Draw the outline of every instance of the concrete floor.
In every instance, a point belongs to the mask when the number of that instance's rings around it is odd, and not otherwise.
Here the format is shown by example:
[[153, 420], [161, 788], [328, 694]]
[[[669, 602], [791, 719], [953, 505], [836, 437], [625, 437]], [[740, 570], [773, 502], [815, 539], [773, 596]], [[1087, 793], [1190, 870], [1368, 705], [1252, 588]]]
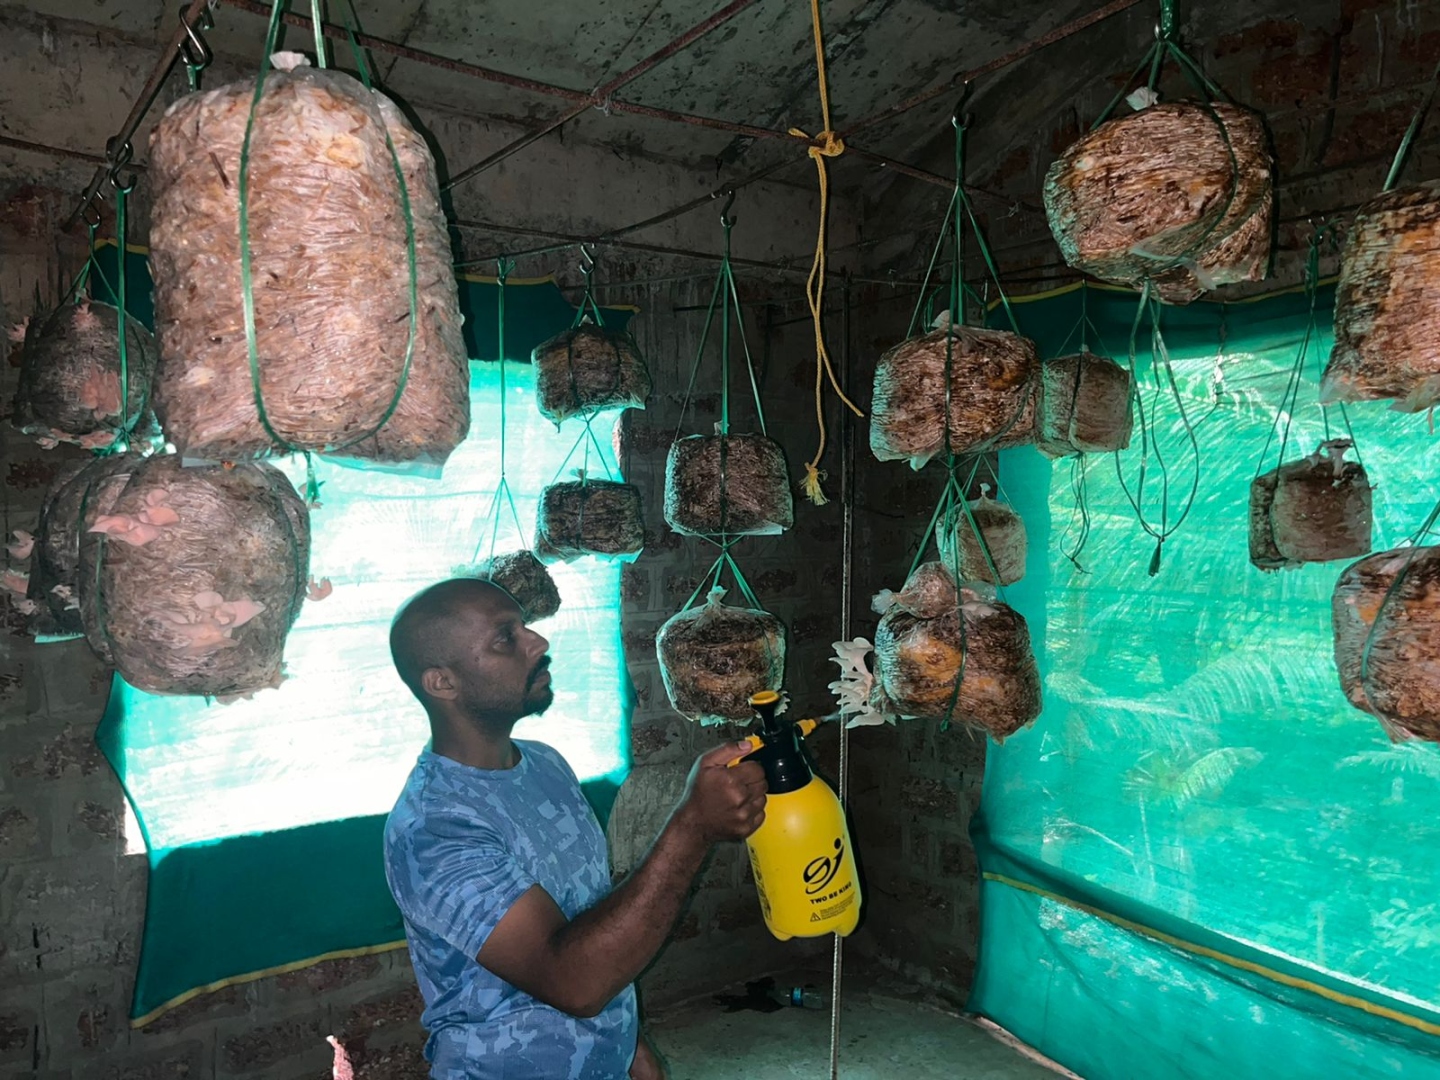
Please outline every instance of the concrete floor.
[[[847, 978], [842, 1004], [840, 1075], [844, 1080], [967, 1080], [1056, 1080], [1058, 1073], [1027, 1057], [968, 1020], [941, 1009], [899, 986]], [[652, 1015], [647, 1027], [674, 1080], [829, 1080], [829, 1010], [792, 1007], [766, 1013], [750, 1010], [727, 1012], [710, 997]], [[824, 983], [812, 976], [797, 980], [776, 979], [782, 989], [799, 982]]]

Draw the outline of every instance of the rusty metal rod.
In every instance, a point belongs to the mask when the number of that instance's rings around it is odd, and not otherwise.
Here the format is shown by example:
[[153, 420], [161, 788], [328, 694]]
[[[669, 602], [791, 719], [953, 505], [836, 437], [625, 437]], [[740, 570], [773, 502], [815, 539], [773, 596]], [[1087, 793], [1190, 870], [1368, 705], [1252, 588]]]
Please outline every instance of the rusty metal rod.
[[[354, 36], [359, 45], [375, 51], [506, 86], [572, 101], [573, 108], [454, 175], [445, 185], [446, 189], [468, 180], [595, 107], [757, 139], [812, 144], [815, 140], [783, 131], [652, 106], [613, 97], [615, 91], [690, 44], [757, 0], [735, 1], [626, 72], [589, 93], [512, 75], [360, 33]], [[1115, 0], [1030, 42], [882, 112], [852, 125], [840, 133], [843, 138], [951, 92], [963, 82], [994, 72], [1134, 5], [1142, 0]], [[269, 6], [261, 0], [223, 0], [227, 5], [258, 15], [269, 16]], [[347, 30], [326, 22], [321, 29], [326, 36], [341, 41], [349, 39]], [[312, 23], [303, 15], [287, 14], [283, 18], [288, 25], [309, 29]]]
[[838, 133], [842, 139], [847, 139], [853, 134], [874, 126], [939, 97], [950, 95], [966, 83], [1006, 67], [1034, 53], [1073, 35], [1142, 2], [1142, 0], [1110, 0], [1112, 1], [1047, 33], [977, 67], [958, 74], [945, 83], [931, 88], [867, 118], [850, 125]]
[[580, 115], [593, 105], [603, 110], [614, 108], [613, 94], [671, 57], [679, 53], [756, 2], [758, 0], [734, 0], [636, 64], [598, 87], [585, 99], [560, 116], [457, 173], [444, 186], [445, 191], [479, 174], [519, 150], [532, 144]]
[[[130, 142], [144, 117], [153, 103], [180, 54], [182, 46], [190, 40], [195, 25], [208, 10], [208, 0], [191, 0], [182, 12], [177, 27], [132, 106], [118, 134], [106, 145], [115, 147], [121, 153]], [[62, 231], [68, 231], [89, 206], [110, 174], [110, 161], [108, 151], [106, 164], [98, 168], [76, 208], [62, 226]]]
[[[721, 257], [718, 252], [704, 252], [688, 249], [621, 239], [611, 236], [581, 236], [526, 226], [519, 226], [479, 220], [456, 220], [450, 224], [459, 230], [487, 232], [539, 237], [556, 243], [539, 248], [516, 251], [507, 251], [473, 259], [466, 259], [456, 264], [457, 269], [493, 263], [500, 254], [514, 258], [546, 253], [569, 246], [592, 245], [603, 246], [654, 254], [718, 261]], [[788, 273], [807, 274], [811, 271], [809, 265], [789, 266], [785, 264], [732, 256], [731, 264]], [[837, 278], [842, 276], [840, 271], [828, 271]]]
[[[70, 159], [108, 167], [109, 161], [101, 155], [19, 139], [7, 136], [0, 135], [0, 146], [28, 152], [43, 154], [64, 159]], [[127, 168], [137, 171], [142, 171], [146, 168], [143, 163], [128, 163]]]
[[[547, 96], [559, 97], [578, 102], [589, 102], [591, 96], [583, 91], [574, 90], [457, 60], [356, 31], [355, 42], [361, 47], [482, 80]], [[226, 5], [268, 19], [272, 5], [262, 0], [222, 0]], [[321, 30], [325, 37], [347, 44], [351, 37], [347, 28], [323, 21]], [[305, 16], [288, 13], [281, 16], [284, 24], [311, 31], [311, 20]]]

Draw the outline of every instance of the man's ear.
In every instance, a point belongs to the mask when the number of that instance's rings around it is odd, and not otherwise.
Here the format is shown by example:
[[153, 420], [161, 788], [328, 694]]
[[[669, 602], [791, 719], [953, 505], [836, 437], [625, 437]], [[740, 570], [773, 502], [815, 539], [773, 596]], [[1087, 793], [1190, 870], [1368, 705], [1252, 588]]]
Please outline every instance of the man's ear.
[[454, 700], [458, 697], [459, 689], [458, 682], [449, 667], [433, 667], [425, 670], [421, 677], [421, 686], [427, 696], [441, 700]]

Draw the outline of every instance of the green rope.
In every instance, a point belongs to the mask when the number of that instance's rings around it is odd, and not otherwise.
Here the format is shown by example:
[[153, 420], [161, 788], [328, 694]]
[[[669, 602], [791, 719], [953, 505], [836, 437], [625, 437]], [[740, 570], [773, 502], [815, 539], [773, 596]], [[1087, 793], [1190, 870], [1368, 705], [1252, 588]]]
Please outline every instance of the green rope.
[[1417, 532], [1406, 540], [1411, 546], [1403, 566], [1388, 588], [1371, 622], [1362, 651], [1359, 682], [1362, 693], [1373, 708], [1375, 703], [1366, 688], [1372, 651], [1383, 614], [1400, 591], [1411, 570], [1414, 560], [1423, 549], [1421, 543], [1431, 532], [1440, 516], [1440, 502], [1437, 502]]
[[127, 344], [127, 283], [126, 260], [128, 194], [133, 188], [133, 181], [123, 185], [112, 177], [116, 191], [116, 224], [118, 253], [116, 295], [117, 305], [118, 348], [121, 409], [118, 429], [109, 449], [112, 453], [128, 449], [128, 436], [133, 425], [130, 418], [128, 349]]
[[1440, 63], [1437, 63], [1427, 91], [1404, 134], [1384, 183], [1383, 192], [1388, 192], [1394, 189], [1402, 173], [1414, 141], [1419, 132], [1432, 105], [1440, 79]]
[[[1174, 256], [1152, 256], [1139, 247], [1133, 252], [1143, 258], [1151, 258], [1160, 264], [1150, 277], [1191, 263], [1208, 243], [1212, 235], [1228, 215], [1240, 188], [1240, 170], [1228, 129], [1212, 105], [1215, 100], [1233, 103], [1228, 95], [1208, 77], [1176, 40], [1176, 18], [1173, 0], [1161, 0], [1160, 17], [1155, 40], [1130, 76], [1092, 124], [1090, 130], [1094, 131], [1107, 121], [1141, 72], [1148, 66], [1147, 89], [1156, 90], [1165, 59], [1170, 58], [1200, 95], [1204, 109], [1218, 128], [1231, 165], [1231, 185], [1219, 212], [1186, 251]], [[1256, 211], [1234, 226], [1230, 234], [1242, 227]]]
[[[1189, 420], [1160, 327], [1160, 301], [1151, 294], [1151, 283], [1147, 280], [1143, 286], [1130, 336], [1129, 354], [1133, 399], [1141, 440], [1141, 457], [1138, 481], [1134, 492], [1126, 479], [1119, 449], [1114, 452], [1117, 479], [1144, 532], [1157, 542], [1147, 571], [1151, 577], [1159, 573], [1163, 545], [1184, 522], [1194, 505], [1198, 490], [1200, 467], [1198, 442], [1193, 425]], [[1190, 447], [1193, 465], [1190, 489], [1180, 506], [1174, 521], [1170, 521], [1170, 476], [1154, 427], [1153, 419], [1167, 384]], [[1138, 332], [1147, 312], [1150, 316], [1152, 371], [1155, 383], [1155, 393], [1151, 411], [1152, 419], [1147, 421], [1137, 370]], [[1161, 517], [1158, 526], [1149, 522], [1143, 508], [1150, 460], [1153, 455], [1160, 479]]]
[[[253, 398], [261, 427], [273, 444], [285, 452], [292, 453], [302, 450], [275, 432], [265, 406], [258, 350], [253, 283], [253, 263], [249, 226], [249, 159], [257, 111], [263, 95], [271, 57], [275, 49], [281, 18], [283, 0], [272, 0], [272, 7], [263, 56], [247, 119], [240, 157], [238, 184], [238, 216], [241, 265], [242, 307]], [[396, 390], [378, 422], [346, 442], [322, 448], [322, 452], [339, 452], [350, 448], [376, 435], [392, 418], [404, 394], [410, 375], [418, 329], [418, 279], [414, 216], [402, 167], [389, 132], [381, 121], [397, 184], [406, 230], [409, 310], [407, 342]]]
[[742, 599], [753, 609], [764, 610], [757, 596], [750, 585], [739, 565], [730, 553], [730, 549], [739, 538], [729, 538], [721, 542], [715, 541], [720, 550], [718, 557], [705, 572], [697, 586], [681, 609], [681, 612], [692, 609], [703, 593], [708, 593], [721, 586], [725, 570], [729, 570]]
[[[500, 388], [499, 479], [486, 519], [490, 525], [490, 541], [487, 559], [493, 560], [498, 544], [498, 532], [505, 504], [509, 507], [522, 550], [530, 550], [507, 477], [508, 412], [506, 318], [506, 289], [508, 277], [515, 265], [515, 261], [505, 256], [499, 256], [496, 266], [497, 298], [497, 349]], [[483, 530], [471, 559], [472, 564], [478, 563], [484, 542]]]
[[367, 62], [365, 50], [359, 44], [356, 35], [356, 28], [359, 24], [358, 14], [355, 9], [354, 0], [347, 0], [347, 8], [343, 14], [348, 38], [361, 82], [368, 89], [373, 89], [371, 74], [371, 64]]
[[[95, 222], [86, 222], [88, 237], [88, 255], [59, 305], [63, 306], [73, 301], [78, 302], [81, 290], [86, 286], [93, 266], [108, 289], [110, 284], [104, 280], [98, 269], [96, 236], [99, 224], [98, 216]], [[110, 290], [112, 297], [114, 292]]]
[[312, 28], [314, 35], [317, 67], [323, 71], [327, 66], [325, 39], [321, 14], [320, 0], [311, 0]]
[[604, 327], [603, 315], [593, 294], [593, 279], [594, 263], [585, 246], [580, 244], [581, 260], [580, 269], [584, 283], [582, 296], [572, 323], [572, 329], [578, 328], [582, 323], [588, 310], [592, 315], [597, 326]]

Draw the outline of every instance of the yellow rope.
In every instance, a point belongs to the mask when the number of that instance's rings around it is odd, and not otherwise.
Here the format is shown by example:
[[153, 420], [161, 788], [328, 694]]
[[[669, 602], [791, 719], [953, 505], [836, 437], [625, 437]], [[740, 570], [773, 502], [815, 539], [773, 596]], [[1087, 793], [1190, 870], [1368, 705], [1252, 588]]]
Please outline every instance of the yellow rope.
[[808, 154], [816, 163], [819, 183], [820, 207], [815, 257], [807, 283], [806, 293], [814, 325], [816, 350], [815, 403], [819, 442], [814, 458], [806, 464], [806, 475], [802, 485], [805, 494], [813, 504], [824, 505], [827, 501], [820, 483], [826, 475], [817, 468], [826, 448], [826, 427], [824, 418], [823, 387], [826, 375], [839, 398], [857, 416], [863, 417], [863, 412], [851, 402], [839, 385], [824, 339], [823, 326], [823, 299], [826, 269], [826, 246], [829, 192], [826, 159], [844, 153], [844, 143], [832, 129], [824, 55], [823, 38], [818, 0], [811, 0], [813, 34], [816, 54], [817, 76], [822, 108], [823, 130], [813, 139], [800, 128], [790, 128], [790, 135], [809, 140]]

